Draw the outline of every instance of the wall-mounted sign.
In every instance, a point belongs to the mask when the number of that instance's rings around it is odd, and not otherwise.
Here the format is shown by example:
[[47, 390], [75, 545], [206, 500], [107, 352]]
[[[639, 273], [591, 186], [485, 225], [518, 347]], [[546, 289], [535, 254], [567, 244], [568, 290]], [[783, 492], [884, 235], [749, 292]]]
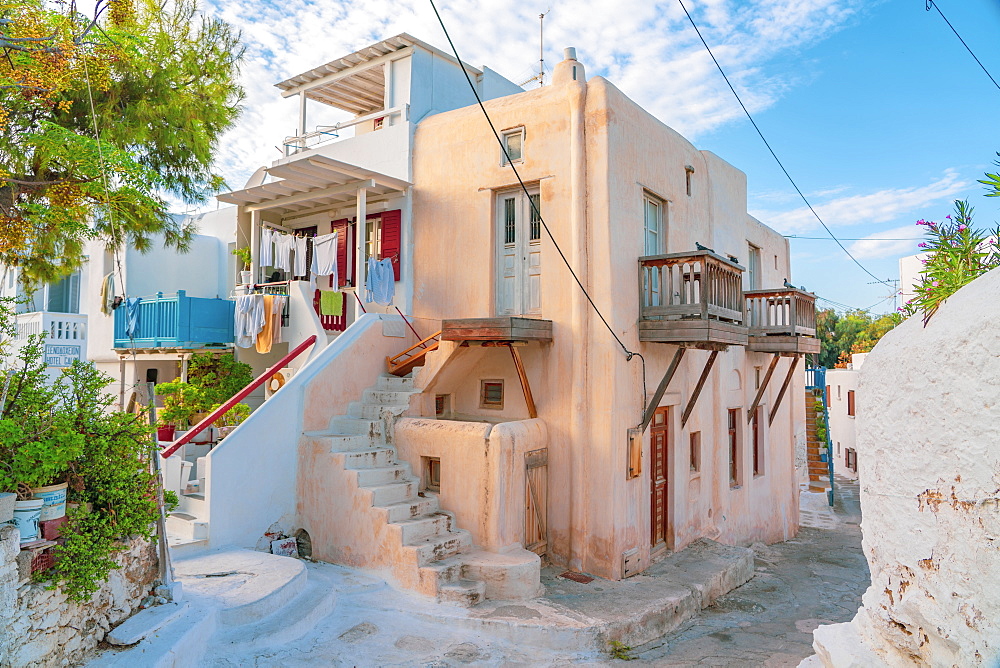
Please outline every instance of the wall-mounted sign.
[[45, 354], [46, 366], [51, 367], [70, 367], [74, 361], [81, 359], [81, 345], [66, 345], [46, 344], [45, 349]]

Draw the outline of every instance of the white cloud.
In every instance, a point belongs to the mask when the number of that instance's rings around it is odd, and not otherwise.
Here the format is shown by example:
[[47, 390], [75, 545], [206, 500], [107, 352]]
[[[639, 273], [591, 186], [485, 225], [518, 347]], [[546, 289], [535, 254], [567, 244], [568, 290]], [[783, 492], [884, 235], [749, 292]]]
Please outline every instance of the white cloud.
[[877, 232], [851, 244], [848, 249], [857, 259], [876, 259], [914, 254], [919, 250], [917, 246], [921, 239], [920, 230], [914, 223], [910, 225]]
[[[275, 160], [282, 139], [295, 131], [296, 104], [282, 99], [272, 84], [402, 31], [446, 49], [447, 43], [427, 0], [371, 0], [364, 2], [305, 0], [250, 2], [246, 0], [205, 0], [205, 9], [241, 29], [248, 52], [242, 75], [247, 95], [241, 123], [220, 142], [218, 166], [232, 187], [239, 187], [257, 167]], [[689, 138], [739, 118], [743, 114], [678, 5], [672, 0], [581, 0], [570, 6], [555, 6], [546, 19], [546, 63], [550, 66], [561, 59], [562, 46], [576, 46], [589, 75], [602, 75], [667, 124]], [[865, 5], [861, 0], [763, 0], [750, 4], [732, 0], [705, 0], [687, 3], [704, 36], [752, 113], [772, 106], [794, 82], [767, 74], [765, 66], [773, 58], [819, 41], [841, 27]], [[438, 7], [463, 59], [475, 65], [486, 65], [514, 79], [532, 71], [537, 62], [538, 6], [511, 0], [439, 0]]]
[[[846, 196], [821, 203], [814, 203], [814, 209], [829, 227], [840, 227], [863, 224], [892, 222], [902, 215], [933, 203], [941, 201], [960, 193], [972, 184], [959, 178], [957, 171], [948, 169], [942, 177], [925, 186], [906, 188], [890, 188], [867, 194]], [[751, 215], [783, 234], [801, 233], [819, 228], [820, 224], [808, 208], [801, 207], [788, 211], [754, 211]]]

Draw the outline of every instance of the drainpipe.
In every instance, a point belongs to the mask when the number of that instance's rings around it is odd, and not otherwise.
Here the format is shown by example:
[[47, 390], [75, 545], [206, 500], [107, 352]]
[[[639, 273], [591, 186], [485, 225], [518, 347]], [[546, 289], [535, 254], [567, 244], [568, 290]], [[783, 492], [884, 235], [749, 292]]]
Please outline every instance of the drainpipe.
[[[573, 266], [582, 283], [589, 288], [588, 246], [589, 232], [587, 213], [587, 161], [585, 119], [587, 88], [584, 66], [576, 59], [576, 48], [569, 47], [564, 50], [564, 60], [558, 64], [553, 75], [553, 85], [566, 85], [570, 122], [570, 188], [571, 192], [570, 231]], [[590, 435], [590, 421], [588, 406], [590, 380], [588, 352], [590, 341], [590, 316], [589, 305], [582, 291], [574, 289], [571, 314], [575, 339], [573, 346], [573, 366], [576, 372], [571, 395], [572, 411], [576, 418], [576, 429], [572, 437], [574, 449], [585, 448]], [[590, 500], [587, 463], [591, 460], [583, 451], [570, 453], [571, 469], [571, 503], [569, 541], [570, 567], [583, 569], [588, 545], [584, 539]]]

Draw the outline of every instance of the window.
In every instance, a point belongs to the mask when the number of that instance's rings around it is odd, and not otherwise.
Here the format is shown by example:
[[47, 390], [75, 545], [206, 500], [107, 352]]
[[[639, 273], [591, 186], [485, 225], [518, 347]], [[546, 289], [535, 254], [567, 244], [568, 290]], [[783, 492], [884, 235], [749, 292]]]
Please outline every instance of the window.
[[729, 469], [730, 483], [731, 487], [737, 487], [741, 484], [740, 450], [739, 435], [738, 431], [741, 409], [728, 409], [728, 435]]
[[755, 389], [759, 389], [761, 382], [761, 366], [755, 366]]
[[440, 458], [436, 457], [423, 457], [424, 467], [424, 490], [435, 492], [440, 492], [441, 472], [441, 465]]
[[841, 445], [839, 441], [836, 444], [836, 453], [839, 455], [841, 451]]
[[848, 401], [847, 414], [850, 416], [855, 416], [855, 390], [849, 390], [847, 400]]
[[825, 391], [825, 403], [829, 406], [830, 402], [830, 398], [831, 394], [830, 389], [830, 385], [827, 385]]
[[644, 255], [656, 255], [664, 252], [663, 233], [663, 201], [647, 194], [643, 196], [644, 218]]
[[435, 415], [438, 417], [445, 417], [451, 415], [451, 395], [439, 394], [435, 396]]
[[748, 289], [753, 290], [757, 290], [761, 288], [761, 249], [753, 244], [748, 244], [748, 260], [747, 281]]
[[75, 272], [59, 281], [47, 286], [46, 310], [50, 312], [65, 313], [79, 313], [80, 297], [80, 272]]
[[839, 384], [837, 387], [837, 397], [838, 401], [842, 399], [841, 388], [841, 387]]
[[762, 407], [758, 406], [753, 415], [752, 422], [753, 476], [759, 476], [764, 474], [764, 466], [763, 439], [762, 428], [760, 422], [760, 416], [762, 411]]
[[701, 441], [701, 436], [700, 431], [690, 433], [689, 441], [690, 443], [690, 460], [689, 464], [691, 473], [696, 473], [700, 471]]
[[530, 209], [529, 232], [529, 241], [538, 241], [541, 237], [540, 194], [535, 193], [529, 196]]
[[510, 131], [504, 132], [502, 136], [504, 149], [506, 150], [506, 154], [501, 156], [501, 164], [505, 165], [511, 162], [521, 162], [523, 158], [523, 150], [524, 128], [520, 128]]
[[685, 167], [686, 187], [686, 192], [687, 196], [692, 196], [692, 177], [695, 170], [693, 166], [688, 165]]
[[503, 380], [482, 380], [481, 383], [480, 408], [503, 409]]

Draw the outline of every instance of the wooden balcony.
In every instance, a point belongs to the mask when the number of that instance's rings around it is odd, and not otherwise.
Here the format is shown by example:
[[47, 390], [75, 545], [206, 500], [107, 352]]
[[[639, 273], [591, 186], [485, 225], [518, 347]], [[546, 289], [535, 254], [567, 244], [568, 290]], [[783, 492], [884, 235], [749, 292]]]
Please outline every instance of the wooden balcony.
[[747, 329], [744, 323], [744, 301], [742, 289], [742, 267], [734, 262], [708, 251], [699, 252], [667, 254], [639, 258], [640, 315], [639, 328], [639, 341], [662, 342], [709, 349], [721, 349], [731, 345], [747, 345]]
[[442, 321], [441, 340], [464, 342], [504, 343], [514, 341], [529, 341], [552, 342], [552, 321], [539, 319], [518, 317], [497, 317], [491, 318], [456, 319]]
[[798, 289], [782, 289], [778, 290], [757, 290], [745, 292], [749, 341], [747, 350], [754, 352], [803, 354], [820, 352], [820, 343], [816, 336], [815, 295]]

